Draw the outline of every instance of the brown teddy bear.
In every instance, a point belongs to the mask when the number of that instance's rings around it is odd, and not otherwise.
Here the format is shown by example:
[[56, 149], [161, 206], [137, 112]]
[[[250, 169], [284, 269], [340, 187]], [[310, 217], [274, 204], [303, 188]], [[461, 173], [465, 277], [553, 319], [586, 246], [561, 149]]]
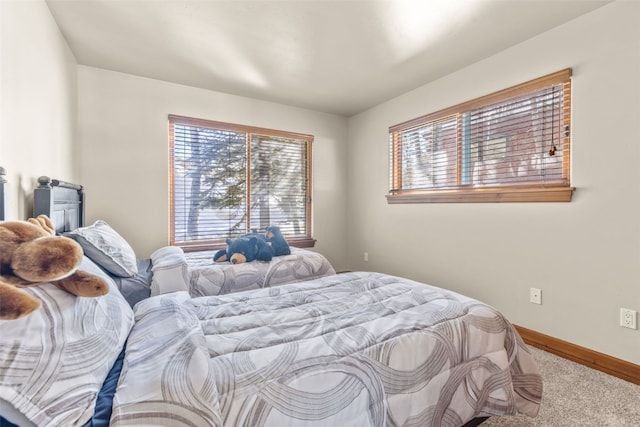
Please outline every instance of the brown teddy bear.
[[0, 320], [16, 319], [27, 315], [39, 308], [41, 304], [37, 298], [19, 288], [28, 287], [50, 282], [73, 295], [85, 297], [96, 297], [104, 295], [109, 291], [108, 285], [102, 278], [86, 272], [77, 270], [83, 258], [83, 251], [79, 244], [71, 239], [55, 235], [55, 230], [49, 218], [44, 214], [26, 221], [12, 221], [0, 222]]

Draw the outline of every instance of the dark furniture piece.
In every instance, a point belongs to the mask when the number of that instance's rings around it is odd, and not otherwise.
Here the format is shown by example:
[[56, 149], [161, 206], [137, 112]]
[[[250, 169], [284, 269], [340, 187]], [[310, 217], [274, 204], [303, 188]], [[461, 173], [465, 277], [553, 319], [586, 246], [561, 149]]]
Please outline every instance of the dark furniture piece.
[[0, 222], [6, 219], [7, 200], [7, 196], [6, 187], [7, 181], [5, 177], [6, 176], [6, 172], [5, 168], [0, 166]]
[[33, 216], [36, 217], [42, 214], [46, 215], [51, 219], [55, 226], [57, 233], [64, 233], [85, 225], [85, 209], [84, 198], [85, 196], [83, 186], [58, 180], [45, 176], [38, 177], [38, 179], [39, 186], [34, 190], [34, 209]]

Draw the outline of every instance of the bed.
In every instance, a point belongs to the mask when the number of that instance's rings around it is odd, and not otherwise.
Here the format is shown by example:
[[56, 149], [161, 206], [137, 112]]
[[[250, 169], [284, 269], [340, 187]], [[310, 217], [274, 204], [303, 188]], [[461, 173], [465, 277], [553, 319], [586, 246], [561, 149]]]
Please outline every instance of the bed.
[[223, 263], [212, 263], [214, 251], [190, 252], [184, 254], [191, 271], [189, 288], [191, 296], [210, 296], [261, 288], [302, 281], [335, 274], [334, 268], [324, 256], [319, 253], [291, 246], [291, 254], [276, 257], [270, 262], [252, 262], [239, 264]]
[[283, 426], [475, 426], [488, 417], [519, 414], [536, 416], [541, 402], [542, 380], [535, 362], [514, 327], [496, 309], [463, 295], [403, 278], [372, 272], [341, 273], [295, 283], [212, 296], [192, 297], [188, 291], [170, 291], [140, 301], [132, 309], [112, 279], [87, 256], [81, 267], [106, 278], [112, 291], [100, 298], [74, 298], [49, 284], [27, 289], [43, 300], [43, 307], [28, 317], [0, 323], [0, 414], [7, 425], [74, 426]]
[[47, 284], [25, 289], [42, 301], [42, 307], [28, 316], [14, 320], [0, 320], [0, 425], [27, 427], [35, 425], [42, 426], [107, 426], [111, 411], [111, 401], [120, 372], [125, 343], [134, 322], [133, 311], [108, 276], [85, 256], [80, 268], [102, 277], [109, 284], [110, 290], [107, 295], [97, 298], [77, 298], [51, 284]]
[[8, 211], [8, 208], [6, 200], [7, 198], [7, 191], [6, 187], [7, 181], [5, 177], [6, 175], [6, 171], [4, 167], [0, 166], [0, 221], [6, 220], [6, 211]]
[[[82, 425], [92, 418], [100, 382], [127, 342], [109, 419], [112, 426], [166, 425], [179, 426], [317, 426], [336, 425], [367, 426], [401, 425], [462, 426], [480, 417], [523, 414], [537, 415], [543, 386], [535, 362], [515, 330], [501, 314], [485, 304], [445, 290], [380, 273], [354, 272], [276, 287], [217, 296], [191, 298], [186, 291], [165, 294], [139, 302], [133, 311], [116, 291], [97, 299], [74, 298], [58, 293], [52, 285], [35, 289], [45, 303], [42, 312], [20, 320], [0, 322], [1, 341], [0, 397], [39, 425]], [[103, 323], [118, 320], [108, 328], [86, 326]], [[84, 331], [80, 341], [74, 338]]]
[[[535, 364], [525, 345], [506, 319], [489, 306], [455, 293], [397, 277], [371, 272], [351, 272], [273, 288], [214, 297], [191, 298], [185, 293], [174, 293], [150, 299], [136, 306], [136, 323], [129, 338], [127, 355], [113, 405], [112, 426], [128, 426], [139, 422], [149, 425], [164, 425], [170, 420], [178, 425], [257, 426], [337, 425], [350, 426], [420, 425], [425, 426], [461, 426], [477, 417], [521, 413], [536, 416], [541, 396], [541, 380]], [[161, 328], [163, 340], [154, 332]]]
[[[146, 259], [138, 259], [130, 244], [104, 220], [98, 220], [92, 224], [85, 224], [84, 205], [85, 194], [82, 186], [42, 176], [38, 180], [38, 186], [34, 191], [34, 216], [42, 214], [49, 216], [56, 226], [57, 232], [77, 240], [89, 256], [112, 277], [131, 306], [150, 296], [180, 290], [188, 291], [192, 296], [217, 295], [272, 286], [311, 279], [335, 274], [335, 269], [321, 253], [294, 247], [290, 255], [276, 257], [270, 262], [256, 262], [234, 265], [230, 263], [213, 263], [214, 251], [184, 252], [176, 247], [159, 248]], [[153, 280], [154, 275], [159, 276], [168, 276], [172, 282]], [[104, 241], [109, 244], [104, 248]]]

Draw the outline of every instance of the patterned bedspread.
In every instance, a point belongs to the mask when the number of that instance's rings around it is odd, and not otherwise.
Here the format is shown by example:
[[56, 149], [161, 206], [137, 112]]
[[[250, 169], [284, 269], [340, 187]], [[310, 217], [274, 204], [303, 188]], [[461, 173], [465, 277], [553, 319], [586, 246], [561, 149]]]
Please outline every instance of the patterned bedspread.
[[234, 426], [459, 426], [475, 417], [522, 413], [535, 417], [541, 400], [542, 382], [536, 364], [513, 327], [496, 309], [458, 294], [393, 276], [361, 272], [334, 275], [312, 281], [214, 297], [190, 298], [186, 292], [163, 295], [145, 300], [136, 306], [136, 322], [128, 341], [125, 363], [114, 402], [111, 425]]
[[109, 294], [96, 298], [75, 297], [51, 284], [45, 284], [24, 289], [42, 300], [42, 308], [21, 319], [0, 321], [0, 415], [9, 419], [9, 414], [19, 418], [18, 425], [59, 426], [71, 427], [83, 425], [93, 417], [97, 396], [112, 365], [118, 356], [133, 324], [133, 312], [109, 277], [85, 256], [80, 268], [103, 277], [110, 287]]
[[185, 254], [190, 271], [190, 292], [192, 296], [209, 296], [262, 288], [317, 278], [335, 274], [335, 270], [326, 258], [322, 255], [312, 251], [291, 247], [291, 255], [274, 257], [271, 262], [261, 262], [257, 261], [235, 265], [227, 262], [223, 263], [213, 263], [212, 259], [215, 251], [193, 252]]

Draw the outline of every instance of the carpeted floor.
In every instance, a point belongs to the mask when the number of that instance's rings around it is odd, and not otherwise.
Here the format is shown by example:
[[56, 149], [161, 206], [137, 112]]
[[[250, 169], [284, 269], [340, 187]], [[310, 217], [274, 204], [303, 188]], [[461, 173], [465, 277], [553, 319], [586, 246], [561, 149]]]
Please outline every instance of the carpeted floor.
[[640, 427], [640, 386], [608, 375], [534, 348], [530, 349], [538, 362], [543, 378], [544, 389], [541, 409], [536, 419], [524, 416], [491, 418], [480, 427], [625, 427]]

